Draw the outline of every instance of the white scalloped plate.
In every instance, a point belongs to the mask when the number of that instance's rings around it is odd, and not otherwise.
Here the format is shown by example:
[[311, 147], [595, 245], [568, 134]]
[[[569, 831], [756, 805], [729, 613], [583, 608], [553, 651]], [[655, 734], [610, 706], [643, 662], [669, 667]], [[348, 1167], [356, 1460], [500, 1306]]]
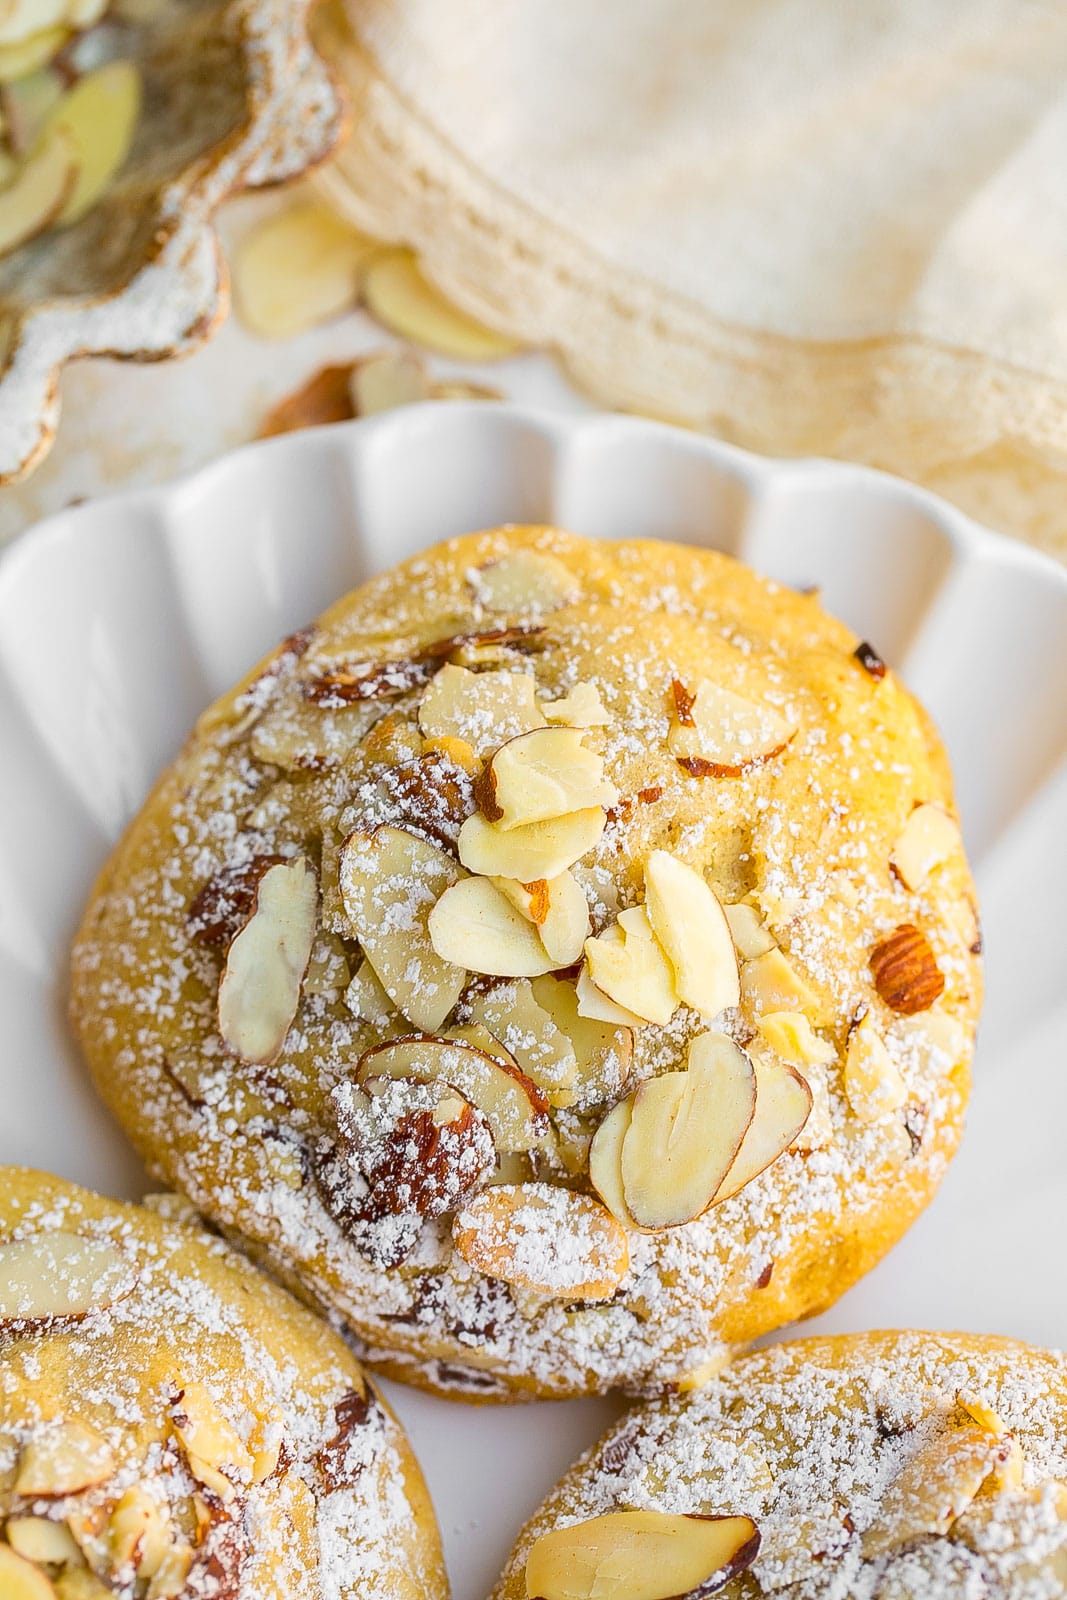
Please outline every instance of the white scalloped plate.
[[[87, 890], [108, 849], [203, 706], [269, 647], [366, 575], [440, 538], [505, 521], [553, 521], [586, 535], [667, 537], [726, 549], [788, 584], [821, 584], [827, 603], [899, 668], [936, 717], [954, 761], [965, 828], [983, 899], [989, 988], [968, 1137], [937, 1201], [885, 1263], [817, 1324], [827, 1331], [908, 1325], [1005, 1332], [1048, 1345], [1067, 1342], [1061, 1220], [1067, 1213], [1067, 938], [1067, 571], [981, 529], [929, 495], [868, 471], [823, 462], [774, 463], [656, 424], [616, 416], [569, 420], [497, 406], [436, 405], [249, 447], [173, 488], [101, 501], [58, 515], [19, 542], [0, 564], [0, 998], [6, 1043], [0, 1061], [0, 1160], [36, 1164], [112, 1192], [136, 1195], [141, 1180], [134, 1158], [91, 1094], [63, 1024], [66, 948]], [[614, 1410], [611, 1401], [476, 1411], [389, 1386], [421, 1456], [438, 1508], [458, 1600], [479, 1600], [497, 1572], [519, 1522]]]

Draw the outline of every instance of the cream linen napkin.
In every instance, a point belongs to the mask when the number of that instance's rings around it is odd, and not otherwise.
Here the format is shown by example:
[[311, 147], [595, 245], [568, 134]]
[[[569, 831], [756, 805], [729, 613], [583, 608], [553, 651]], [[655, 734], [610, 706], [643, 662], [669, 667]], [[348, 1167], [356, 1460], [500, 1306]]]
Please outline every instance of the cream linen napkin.
[[833, 454], [885, 467], [941, 489], [983, 517], [1067, 553], [1067, 0], [491, 0], [332, 0], [321, 33], [354, 92], [354, 135], [325, 179], [332, 197], [361, 228], [418, 249], [427, 273], [458, 305], [525, 343], [556, 347], [578, 382], [608, 403], [676, 419], [767, 452]]

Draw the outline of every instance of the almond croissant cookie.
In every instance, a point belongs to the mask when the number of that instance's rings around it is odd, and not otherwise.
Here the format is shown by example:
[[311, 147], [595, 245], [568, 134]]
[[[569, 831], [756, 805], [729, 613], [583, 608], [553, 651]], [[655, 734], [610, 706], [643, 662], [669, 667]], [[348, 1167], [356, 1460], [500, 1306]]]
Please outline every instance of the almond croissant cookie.
[[5, 1600], [427, 1600], [445, 1600], [447, 1589], [433, 1511], [404, 1434], [337, 1335], [200, 1224], [185, 1201], [159, 1195], [151, 1210], [116, 1203], [37, 1172], [0, 1167], [0, 1595]]
[[929, 1200], [959, 1139], [980, 990], [977, 923], [944, 754], [921, 709], [871, 650], [806, 596], [766, 582], [725, 556], [671, 545], [597, 543], [529, 527], [460, 538], [370, 582], [290, 641], [206, 715], [102, 874], [76, 943], [72, 1013], [99, 1088], [155, 1171], [308, 1296], [342, 1314], [384, 1372], [479, 1400], [691, 1385], [712, 1373], [732, 1346], [829, 1304], [882, 1256]]
[[634, 1410], [567, 1474], [522, 1532], [492, 1600], [701, 1600], [713, 1594], [735, 1600], [1061, 1600], [1067, 1593], [1067, 1357], [996, 1338], [918, 1333], [874, 1333], [799, 1341], [744, 1357], [699, 1391]]

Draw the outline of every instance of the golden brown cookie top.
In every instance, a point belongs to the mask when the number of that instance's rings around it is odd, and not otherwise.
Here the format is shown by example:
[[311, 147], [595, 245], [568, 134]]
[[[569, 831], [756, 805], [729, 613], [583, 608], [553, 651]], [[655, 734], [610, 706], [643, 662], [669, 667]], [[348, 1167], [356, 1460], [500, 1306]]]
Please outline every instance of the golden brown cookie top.
[[600, 1600], [663, 1600], [682, 1581], [733, 1600], [774, 1594], [793, 1600], [911, 1600], [948, 1600], [975, 1594], [991, 1600], [1046, 1600], [1067, 1590], [1067, 1358], [1002, 1340], [919, 1333], [880, 1333], [801, 1341], [743, 1358], [697, 1393], [633, 1411], [564, 1479], [521, 1534], [496, 1600], [577, 1600], [594, 1592]]
[[176, 1196], [158, 1196], [152, 1210], [114, 1203], [41, 1174], [7, 1167], [0, 1172], [0, 1591], [7, 1600], [101, 1600], [116, 1593], [137, 1600], [192, 1596], [215, 1600], [313, 1595], [360, 1596], [436, 1593], [441, 1574], [432, 1521], [416, 1536], [411, 1525], [415, 1506], [426, 1517], [421, 1483], [410, 1500], [404, 1482], [412, 1464], [401, 1433], [337, 1336], [200, 1225]]

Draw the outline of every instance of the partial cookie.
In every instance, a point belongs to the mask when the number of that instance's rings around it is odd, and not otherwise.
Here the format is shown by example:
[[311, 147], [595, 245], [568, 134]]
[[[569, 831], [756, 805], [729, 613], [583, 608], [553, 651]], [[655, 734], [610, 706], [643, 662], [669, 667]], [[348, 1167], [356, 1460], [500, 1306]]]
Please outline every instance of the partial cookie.
[[486, 1400], [627, 1388], [642, 1392], [702, 1382], [736, 1345], [833, 1302], [899, 1237], [931, 1197], [960, 1136], [981, 987], [978, 927], [944, 753], [923, 711], [875, 654], [808, 596], [779, 587], [718, 553], [661, 544], [596, 544], [548, 528], [482, 533], [444, 545], [367, 584], [281, 648], [205, 715], [102, 874], [73, 953], [73, 1016], [98, 1086], [152, 1167], [304, 1292], [341, 1313], [382, 1370], [441, 1391]]
[[493, 1600], [673, 1600], [718, 1594], [725, 1600], [949, 1600], [1052, 1600], [1067, 1593], [1067, 1358], [1002, 1339], [917, 1333], [879, 1333], [799, 1341], [743, 1358], [700, 1391], [633, 1411], [568, 1473], [522, 1532]]
[[422, 1479], [400, 1427], [336, 1334], [206, 1230], [176, 1196], [156, 1196], [151, 1210], [119, 1204], [26, 1169], [0, 1168], [0, 1594], [8, 1600], [289, 1600], [295, 1596], [342, 1600], [442, 1600], [448, 1594], [435, 1521]]

